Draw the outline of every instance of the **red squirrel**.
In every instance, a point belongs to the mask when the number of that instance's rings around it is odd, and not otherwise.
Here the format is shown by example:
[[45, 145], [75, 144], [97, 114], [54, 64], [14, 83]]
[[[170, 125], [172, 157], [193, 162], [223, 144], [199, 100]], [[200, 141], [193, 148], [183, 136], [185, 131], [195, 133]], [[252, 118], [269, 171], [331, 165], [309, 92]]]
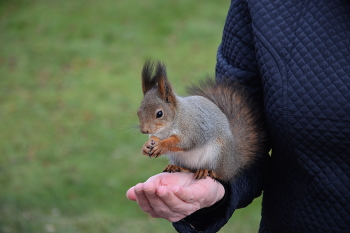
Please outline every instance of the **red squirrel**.
[[163, 154], [168, 156], [170, 163], [162, 172], [195, 172], [195, 179], [210, 177], [217, 180], [226, 181], [232, 180], [239, 172], [261, 156], [265, 150], [268, 142], [268, 137], [263, 115], [248, 92], [238, 82], [220, 83], [210, 79], [203, 80], [200, 85], [189, 88], [190, 96], [182, 97], [176, 95], [167, 77], [166, 67], [163, 63], [147, 61], [144, 65], [142, 71], [142, 88], [144, 96], [140, 107], [137, 112], [140, 124], [140, 132], [149, 135], [149, 139], [142, 148], [143, 154], [152, 157], [157, 157]]

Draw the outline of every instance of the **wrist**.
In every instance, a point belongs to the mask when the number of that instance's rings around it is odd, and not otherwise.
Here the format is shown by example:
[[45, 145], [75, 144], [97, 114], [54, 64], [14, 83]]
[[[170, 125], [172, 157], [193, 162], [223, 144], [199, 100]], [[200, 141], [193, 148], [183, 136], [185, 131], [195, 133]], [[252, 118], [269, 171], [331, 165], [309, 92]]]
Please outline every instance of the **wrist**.
[[221, 200], [222, 200], [225, 195], [226, 192], [225, 189], [224, 185], [220, 182], [217, 182], [218, 185], [217, 198], [215, 203]]
[[184, 218], [184, 222], [185, 221], [189, 223], [196, 229], [200, 231], [203, 231], [216, 217], [225, 212], [225, 208], [227, 208], [228, 202], [227, 204], [229, 197], [228, 199], [229, 194], [228, 190], [229, 188], [228, 184], [215, 181], [217, 186], [217, 194], [215, 200], [217, 201], [207, 207], [198, 210], [190, 215]]
[[211, 196], [206, 204], [201, 207], [202, 208], [208, 208], [212, 206], [218, 204], [216, 203], [221, 203], [221, 201], [225, 196], [226, 192], [225, 184], [221, 183], [222, 182], [215, 180], [217, 181], [213, 181], [216, 187], [215, 188], [212, 192], [212, 196]]

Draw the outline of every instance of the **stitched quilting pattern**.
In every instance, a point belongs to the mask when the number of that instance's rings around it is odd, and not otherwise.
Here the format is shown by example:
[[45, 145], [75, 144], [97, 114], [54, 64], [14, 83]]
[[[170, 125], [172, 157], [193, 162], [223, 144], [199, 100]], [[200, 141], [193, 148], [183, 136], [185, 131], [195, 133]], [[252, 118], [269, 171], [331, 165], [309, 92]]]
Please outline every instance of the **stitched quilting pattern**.
[[224, 34], [221, 45], [218, 50], [217, 57], [218, 63], [216, 67], [216, 76], [218, 80], [225, 79], [233, 80], [242, 82], [253, 89], [251, 90], [258, 92], [261, 88], [261, 82], [259, 78], [255, 53], [254, 43], [250, 16], [247, 13], [248, 10], [247, 5], [244, 1], [233, 1], [227, 17], [231, 23], [225, 25], [224, 32], [229, 32]]
[[[223, 34], [222, 42], [218, 50], [216, 72], [218, 81], [225, 79], [243, 82], [251, 91], [259, 96], [263, 91], [266, 116], [273, 142], [270, 177], [264, 191], [262, 218], [260, 233], [301, 232], [350, 232], [350, 76], [350, 2], [345, 0], [313, 0], [309, 1], [289, 0], [282, 1], [250, 0], [233, 0], [228, 15]], [[240, 205], [241, 193], [231, 194], [230, 208], [225, 214], [213, 222], [205, 232], [215, 232], [226, 222], [235, 208]], [[243, 178], [240, 184], [232, 184], [232, 187], [241, 188], [248, 191], [254, 187], [259, 187], [260, 178]], [[195, 232], [189, 225], [177, 223], [177, 229], [184, 232]], [[248, 200], [247, 194], [254, 198], [254, 194], [244, 193], [244, 200]]]
[[[233, 20], [225, 26], [224, 38], [237, 44], [223, 43], [219, 50], [217, 70], [219, 74], [229, 74], [231, 78], [256, 83], [258, 81], [232, 75], [237, 69], [254, 71], [255, 64], [262, 80], [265, 99], [265, 108], [274, 143], [271, 182], [265, 191], [263, 225], [261, 232], [343, 232], [348, 230], [350, 218], [350, 178], [350, 65], [350, 6], [346, 1], [236, 1], [242, 6], [235, 9], [246, 9], [246, 13], [234, 12]], [[247, 57], [237, 62], [242, 55]], [[254, 37], [253, 41], [244, 39]], [[250, 55], [254, 51], [254, 60]], [[249, 25], [242, 26], [243, 22]]]
[[349, 78], [350, 70], [350, 32], [349, 3], [338, 1], [325, 3], [321, 1], [286, 1], [282, 4], [275, 1], [250, 1], [251, 15], [257, 43], [257, 57], [263, 82], [271, 132], [277, 132], [274, 139], [276, 149], [273, 160], [273, 171], [269, 188], [266, 192], [265, 208], [267, 215], [264, 220], [270, 230], [276, 232], [304, 232], [345, 232], [349, 226], [350, 206], [350, 168], [350, 82]]

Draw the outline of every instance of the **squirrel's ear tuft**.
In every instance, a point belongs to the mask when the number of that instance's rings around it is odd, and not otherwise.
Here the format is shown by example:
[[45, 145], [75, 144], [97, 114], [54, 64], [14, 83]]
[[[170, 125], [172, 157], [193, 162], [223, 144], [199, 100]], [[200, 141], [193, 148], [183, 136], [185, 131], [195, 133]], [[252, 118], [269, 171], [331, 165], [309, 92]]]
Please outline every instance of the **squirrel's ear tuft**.
[[142, 87], [143, 93], [144, 95], [157, 84], [157, 79], [156, 81], [155, 77], [152, 77], [154, 70], [154, 64], [152, 61], [148, 60], [147, 60], [144, 65], [142, 71]]
[[157, 62], [156, 74], [155, 76], [157, 80], [158, 86], [158, 93], [159, 95], [165, 102], [173, 104], [175, 107], [176, 103], [176, 98], [171, 86], [170, 82], [168, 80], [167, 75], [166, 68], [164, 64], [160, 62]]
[[142, 70], [142, 88], [144, 96], [150, 89], [151, 89], [157, 85], [159, 97], [168, 103], [173, 103], [171, 104], [176, 105], [176, 98], [171, 86], [171, 85], [167, 78], [166, 66], [163, 63], [159, 62], [155, 63], [149, 60], [145, 62], [145, 63]]

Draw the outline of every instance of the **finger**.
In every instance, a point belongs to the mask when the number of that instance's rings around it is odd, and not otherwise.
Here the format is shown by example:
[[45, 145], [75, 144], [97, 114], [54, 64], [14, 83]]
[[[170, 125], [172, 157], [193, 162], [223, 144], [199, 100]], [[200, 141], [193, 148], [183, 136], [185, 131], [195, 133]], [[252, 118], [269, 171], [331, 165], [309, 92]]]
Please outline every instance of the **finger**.
[[160, 210], [160, 212], [164, 212], [168, 210], [166, 209], [169, 209], [159, 196], [157, 192], [158, 188], [152, 183], [145, 183], [143, 188], [144, 194], [147, 199], [147, 200], [152, 208], [153, 209], [157, 211], [158, 210]]
[[129, 200], [136, 201], [136, 197], [134, 189], [136, 187], [132, 187], [126, 192], [126, 196]]
[[165, 186], [162, 186], [158, 188], [157, 193], [158, 197], [170, 208], [168, 209], [178, 209], [182, 207], [185, 202], [177, 197], [169, 188]]
[[189, 215], [199, 209], [199, 205], [198, 205], [191, 203], [185, 202], [177, 197], [168, 187], [163, 186], [158, 188], [157, 193], [158, 195], [169, 209], [168, 213], [172, 215], [166, 219], [170, 220], [169, 221], [173, 222], [178, 221]]
[[153, 217], [159, 217], [154, 211], [150, 203], [146, 194], [146, 192], [144, 189], [144, 184], [139, 184], [134, 187], [134, 191], [136, 198], [136, 200], [141, 209], [145, 212], [149, 214]]
[[[176, 196], [181, 200], [184, 202], [188, 203], [192, 203], [192, 202], [196, 201], [194, 193], [193, 187], [190, 188], [178, 186], [174, 186], [172, 189], [173, 192], [175, 196]], [[197, 194], [196, 197], [200, 197], [201, 196]]]
[[[145, 185], [144, 190], [150, 204], [153, 210], [152, 217], [160, 217], [168, 220], [172, 222], [178, 221], [185, 217], [190, 213], [187, 209], [180, 206], [184, 203], [176, 197], [168, 187], [161, 186], [156, 189], [150, 188]], [[166, 204], [163, 200], [163, 199], [169, 202]], [[171, 202], [169, 199], [176, 199]], [[175, 201], [178, 200], [178, 202]]]

